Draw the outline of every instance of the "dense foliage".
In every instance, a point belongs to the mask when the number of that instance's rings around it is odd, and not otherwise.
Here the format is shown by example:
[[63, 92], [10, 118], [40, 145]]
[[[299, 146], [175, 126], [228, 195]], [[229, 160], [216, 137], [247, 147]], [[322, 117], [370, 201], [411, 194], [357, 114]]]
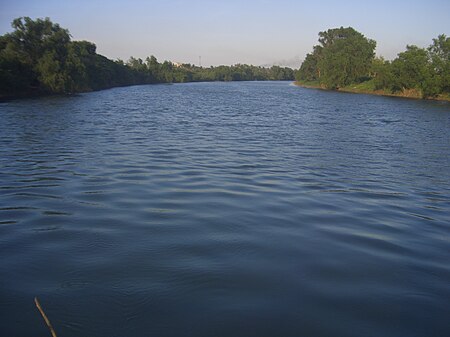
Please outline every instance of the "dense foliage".
[[72, 93], [135, 84], [166, 83], [200, 81], [233, 81], [256, 80], [294, 80], [294, 73], [292, 69], [275, 66], [268, 68], [246, 65], [222, 66], [205, 68], [187, 64], [177, 64], [167, 61], [159, 63], [154, 56], [149, 57], [144, 60], [131, 57], [129, 61], [125, 63], [121, 60], [113, 61], [97, 53], [95, 44], [85, 41], [71, 41], [71, 37], [67, 29], [63, 29], [57, 24], [51, 22], [49, 18], [33, 20], [27, 17], [15, 19], [12, 24], [13, 32], [0, 36], [0, 97], [11, 96], [23, 96], [37, 94], [64, 93]]
[[313, 53], [308, 54], [298, 73], [299, 80], [320, 81], [326, 88], [339, 88], [366, 78], [369, 72], [374, 55], [374, 51], [376, 46], [376, 42], [366, 38], [360, 33], [350, 27], [346, 28], [342, 28], [331, 29], [319, 33], [319, 40], [320, 44], [314, 47]]
[[375, 58], [374, 53], [376, 42], [367, 38], [350, 27], [333, 29], [319, 33], [319, 40], [320, 44], [315, 46], [312, 53], [308, 54], [295, 76], [298, 81], [309, 82], [315, 82], [326, 88], [336, 89], [355, 84], [366, 82], [370, 83], [373, 90], [380, 90], [387, 93], [403, 93], [411, 90], [419, 93], [422, 97], [427, 98], [450, 93], [450, 39], [443, 34], [433, 40], [433, 44], [427, 49], [420, 48], [416, 46], [407, 46], [406, 51], [399, 53], [397, 58], [392, 61], [387, 61], [382, 58]]
[[433, 44], [427, 49], [420, 48], [416, 46], [407, 46], [406, 51], [399, 53], [397, 58], [390, 62], [382, 59], [375, 59], [373, 66], [373, 74], [375, 89], [379, 89], [386, 90], [393, 93], [408, 90], [415, 90], [419, 91], [423, 97], [435, 97], [440, 94], [446, 94], [450, 93], [450, 39], [444, 35], [439, 35], [437, 39], [433, 39]]

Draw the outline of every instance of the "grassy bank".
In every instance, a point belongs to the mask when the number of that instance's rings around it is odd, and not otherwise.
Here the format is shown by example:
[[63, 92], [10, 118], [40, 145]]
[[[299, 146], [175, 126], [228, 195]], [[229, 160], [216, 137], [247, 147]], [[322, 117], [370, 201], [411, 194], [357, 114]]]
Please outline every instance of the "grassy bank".
[[[391, 93], [391, 92], [384, 90], [376, 90], [373, 80], [351, 85], [334, 90], [336, 91], [354, 93], [375, 95], [395, 97], [409, 98], [416, 99], [423, 99], [420, 90], [414, 89], [407, 89], [400, 92]], [[295, 84], [301, 87], [308, 88], [312, 88], [326, 90], [332, 90], [325, 87], [326, 86], [321, 85], [319, 81], [296, 81]], [[450, 94], [441, 94], [436, 97], [432, 98], [426, 98], [430, 100], [450, 101]]]

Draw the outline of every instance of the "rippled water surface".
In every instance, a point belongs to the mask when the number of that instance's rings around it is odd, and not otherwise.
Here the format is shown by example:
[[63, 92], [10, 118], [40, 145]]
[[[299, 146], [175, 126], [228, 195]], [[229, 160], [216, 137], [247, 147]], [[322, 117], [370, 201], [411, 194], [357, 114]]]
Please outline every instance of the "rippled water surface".
[[450, 336], [450, 104], [318, 91], [295, 87], [286, 82], [246, 82], [137, 86], [66, 97], [23, 100], [0, 104], [0, 336], [48, 336], [48, 331], [32, 300], [37, 295], [60, 337], [162, 336]]

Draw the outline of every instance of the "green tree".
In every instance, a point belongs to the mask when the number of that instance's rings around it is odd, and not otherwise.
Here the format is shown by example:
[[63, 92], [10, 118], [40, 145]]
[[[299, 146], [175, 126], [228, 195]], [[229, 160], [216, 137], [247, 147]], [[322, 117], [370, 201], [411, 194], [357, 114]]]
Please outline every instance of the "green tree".
[[450, 92], [450, 38], [443, 34], [440, 34], [437, 38], [433, 39], [433, 42], [428, 49], [428, 50], [432, 64], [432, 67], [439, 79], [438, 81], [441, 92]]
[[410, 46], [408, 45], [405, 52], [399, 53], [397, 58], [392, 63], [392, 70], [395, 82], [393, 89], [397, 91], [408, 89], [416, 89], [421, 91], [423, 97], [431, 97], [435, 96], [440, 92], [439, 79], [431, 64], [427, 50], [414, 46]]
[[315, 81], [319, 80], [320, 76], [320, 71], [319, 64], [322, 47], [320, 46], [314, 46], [314, 52], [306, 55], [306, 57], [301, 66], [297, 74], [296, 79], [300, 81]]
[[374, 85], [376, 90], [386, 89], [392, 92], [394, 89], [396, 80], [392, 71], [392, 67], [391, 62], [384, 60], [384, 58], [380, 57], [374, 59], [372, 65], [371, 75], [374, 80]]
[[347, 28], [341, 27], [339, 28], [331, 29], [319, 33], [319, 41], [320, 45], [315, 46], [313, 53], [307, 55], [297, 74], [297, 78], [300, 80], [312, 81], [319, 80], [321, 84], [328, 88], [334, 89], [367, 79], [372, 66], [372, 62], [376, 45], [375, 41], [367, 38], [362, 34], [350, 27]]
[[321, 57], [318, 62], [318, 67], [321, 71], [320, 80], [327, 88], [339, 88], [366, 79], [370, 70], [376, 45], [375, 41], [366, 38], [360, 33], [350, 27], [346, 28], [341, 27], [337, 29], [331, 29], [325, 32], [319, 33], [319, 41], [323, 47]]
[[[40, 87], [40, 90], [57, 93], [73, 92], [83, 87], [83, 83], [79, 83], [80, 79], [85, 78], [84, 68], [75, 49], [71, 48], [70, 35], [68, 31], [62, 28], [57, 24], [53, 24], [49, 18], [33, 20], [28, 17], [15, 19], [12, 24], [14, 31], [6, 35], [2, 38], [3, 44], [0, 54], [2, 69], [4, 74], [19, 68], [27, 69], [28, 83], [23, 83], [22, 91], [33, 87]], [[10, 62], [13, 57], [16, 62]]]
[[17, 93], [29, 92], [38, 87], [37, 77], [33, 71], [33, 65], [25, 62], [21, 59], [13, 40], [9, 35], [0, 36], [0, 95], [13, 95]]

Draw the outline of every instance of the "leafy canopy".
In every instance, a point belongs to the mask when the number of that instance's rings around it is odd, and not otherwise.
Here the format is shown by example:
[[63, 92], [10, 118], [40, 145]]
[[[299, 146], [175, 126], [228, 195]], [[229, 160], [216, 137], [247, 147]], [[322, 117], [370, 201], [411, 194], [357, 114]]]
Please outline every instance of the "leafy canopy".
[[351, 27], [346, 28], [341, 27], [339, 28], [331, 29], [319, 33], [319, 41], [320, 45], [315, 46], [313, 52], [307, 55], [297, 75], [298, 79], [307, 81], [316, 80], [326, 87], [332, 89], [341, 87], [364, 80], [368, 76], [374, 56], [374, 52], [376, 45], [375, 41], [367, 38], [362, 34]]

